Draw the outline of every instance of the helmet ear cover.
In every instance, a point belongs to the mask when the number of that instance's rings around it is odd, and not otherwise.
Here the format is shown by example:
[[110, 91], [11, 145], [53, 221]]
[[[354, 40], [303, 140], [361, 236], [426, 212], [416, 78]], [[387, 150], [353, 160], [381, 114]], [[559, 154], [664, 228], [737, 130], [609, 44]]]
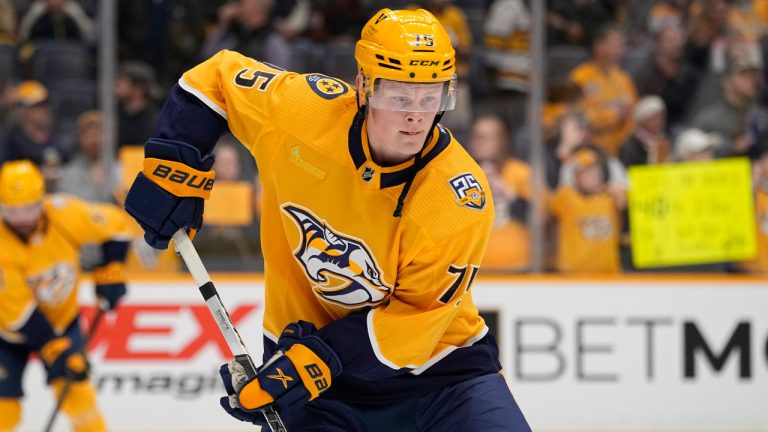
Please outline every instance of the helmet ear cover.
[[455, 51], [451, 44], [448, 34], [436, 18], [426, 10], [398, 10], [382, 9], [367, 22], [363, 29], [360, 40], [356, 43], [355, 56], [363, 83], [364, 103], [370, 103], [372, 97], [379, 88], [382, 79], [401, 83], [448, 83], [444, 86], [439, 105], [439, 111], [451, 110], [455, 106], [456, 88], [456, 64]]

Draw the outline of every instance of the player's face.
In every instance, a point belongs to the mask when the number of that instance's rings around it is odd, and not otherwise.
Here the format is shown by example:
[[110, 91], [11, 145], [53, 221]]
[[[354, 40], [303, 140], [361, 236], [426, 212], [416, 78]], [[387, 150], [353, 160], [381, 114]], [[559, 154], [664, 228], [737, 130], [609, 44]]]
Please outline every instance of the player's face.
[[369, 140], [374, 156], [378, 163], [386, 165], [391, 165], [405, 162], [419, 152], [424, 144], [439, 108], [444, 84], [440, 83], [420, 84], [408, 84], [382, 80], [374, 96], [377, 99], [370, 104], [367, 126]]
[[23, 236], [28, 236], [34, 232], [42, 215], [42, 207], [41, 203], [34, 203], [34, 204], [14, 206], [8, 206], [0, 205], [0, 214], [7, 225], [19, 234]]

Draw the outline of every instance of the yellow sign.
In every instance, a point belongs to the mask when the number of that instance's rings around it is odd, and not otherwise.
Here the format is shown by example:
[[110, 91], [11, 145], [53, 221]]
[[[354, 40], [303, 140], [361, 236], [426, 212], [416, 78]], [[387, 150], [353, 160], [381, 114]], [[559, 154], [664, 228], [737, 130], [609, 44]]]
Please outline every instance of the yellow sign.
[[696, 162], [649, 166], [630, 167], [629, 213], [633, 263], [638, 268], [645, 268], [746, 260], [754, 258], [756, 254], [755, 221], [750, 164], [746, 158], [733, 158], [707, 162]]
[[121, 166], [121, 185], [124, 190], [128, 190], [137, 176], [138, 172], [142, 171], [144, 156], [144, 150], [143, 146], [124, 146], [119, 151], [119, 159]]
[[248, 225], [253, 222], [255, 210], [253, 206], [253, 185], [246, 181], [221, 181], [215, 183], [211, 195], [210, 199], [205, 202], [204, 213], [204, 226], [213, 225]]

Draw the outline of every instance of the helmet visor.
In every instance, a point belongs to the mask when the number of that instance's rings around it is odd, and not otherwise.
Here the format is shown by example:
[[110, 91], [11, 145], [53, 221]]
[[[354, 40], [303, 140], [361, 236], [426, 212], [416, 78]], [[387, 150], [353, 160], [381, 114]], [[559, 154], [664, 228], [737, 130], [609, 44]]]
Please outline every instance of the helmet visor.
[[385, 79], [377, 79], [372, 89], [367, 89], [367, 104], [373, 108], [409, 112], [440, 112], [454, 109], [456, 100], [456, 76], [449, 81], [432, 83], [422, 83], [402, 82]]

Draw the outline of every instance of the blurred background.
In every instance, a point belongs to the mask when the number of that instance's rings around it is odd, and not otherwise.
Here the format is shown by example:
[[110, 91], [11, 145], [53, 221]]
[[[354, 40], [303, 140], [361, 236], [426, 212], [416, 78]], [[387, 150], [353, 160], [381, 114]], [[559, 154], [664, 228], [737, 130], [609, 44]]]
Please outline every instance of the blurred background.
[[[496, 221], [478, 282], [472, 287], [490, 326], [499, 336], [507, 379], [535, 430], [768, 431], [768, 207], [768, 69], [768, 0], [433, 0], [427, 1], [321, 0], [0, 0], [0, 162], [29, 158], [42, 167], [49, 191], [120, 203], [142, 163], [144, 142], [152, 133], [166, 93], [186, 69], [225, 48], [301, 73], [318, 72], [355, 82], [354, 45], [366, 20], [380, 8], [423, 7], [436, 15], [449, 32], [458, 55], [459, 103], [442, 121], [485, 171], [496, 205]], [[179, 258], [171, 252], [158, 253], [145, 244], [137, 225], [129, 265], [132, 278], [129, 300], [110, 321], [109, 330], [123, 339], [104, 336], [94, 348], [97, 382], [113, 430], [216, 430], [236, 425], [217, 411], [218, 384], [211, 378], [226, 353], [196, 294]], [[217, 180], [196, 245], [208, 269], [223, 281], [232, 308], [245, 308], [254, 350], [260, 343], [261, 272], [259, 175], [250, 154], [229, 134], [215, 146]], [[28, 403], [43, 409], [53, 403], [45, 395], [31, 396]], [[87, 269], [97, 260], [85, 250], [82, 266]], [[26, 429], [43, 424], [27, 412]], [[145, 416], [129, 415], [140, 406]]]

